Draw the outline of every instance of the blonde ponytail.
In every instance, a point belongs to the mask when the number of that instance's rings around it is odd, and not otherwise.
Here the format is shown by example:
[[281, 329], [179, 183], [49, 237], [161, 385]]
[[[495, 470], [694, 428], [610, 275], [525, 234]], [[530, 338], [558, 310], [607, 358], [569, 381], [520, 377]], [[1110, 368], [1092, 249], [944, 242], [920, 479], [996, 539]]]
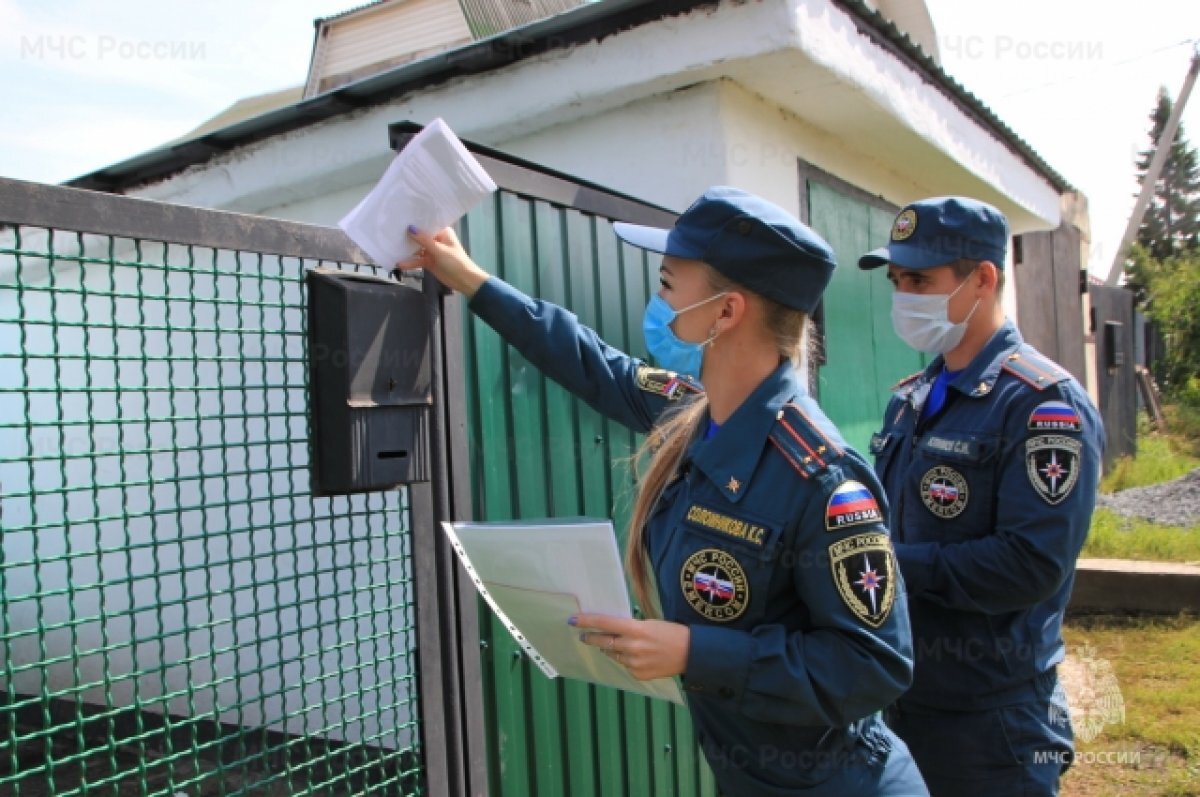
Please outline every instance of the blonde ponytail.
[[[639, 487], [630, 522], [625, 555], [625, 566], [635, 597], [645, 618], [658, 617], [658, 602], [654, 587], [644, 533], [646, 521], [654, 505], [677, 470], [685, 452], [708, 408], [708, 400], [702, 393], [658, 425], [648, 434], [633, 457], [633, 467]], [[645, 474], [640, 473], [638, 463], [649, 460]]]

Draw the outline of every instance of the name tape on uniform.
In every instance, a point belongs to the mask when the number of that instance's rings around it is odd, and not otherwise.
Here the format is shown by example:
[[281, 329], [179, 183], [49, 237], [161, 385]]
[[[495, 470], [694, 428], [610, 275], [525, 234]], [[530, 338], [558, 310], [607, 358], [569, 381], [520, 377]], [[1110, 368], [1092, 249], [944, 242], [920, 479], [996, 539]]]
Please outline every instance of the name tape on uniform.
[[723, 535], [747, 542], [759, 547], [764, 545], [769, 530], [765, 526], [717, 512], [701, 505], [695, 504], [690, 507], [685, 516], [686, 521], [699, 527], [717, 532]]

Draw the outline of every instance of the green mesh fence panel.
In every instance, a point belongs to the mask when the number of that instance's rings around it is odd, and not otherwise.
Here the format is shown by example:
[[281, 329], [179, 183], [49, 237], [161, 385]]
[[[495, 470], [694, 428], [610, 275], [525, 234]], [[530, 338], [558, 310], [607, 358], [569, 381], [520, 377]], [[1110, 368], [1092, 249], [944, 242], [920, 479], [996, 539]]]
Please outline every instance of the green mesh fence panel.
[[318, 500], [309, 496], [304, 269], [327, 262], [29, 227], [0, 228], [0, 707], [0, 795], [416, 794], [421, 791], [420, 737], [408, 506], [403, 491]]

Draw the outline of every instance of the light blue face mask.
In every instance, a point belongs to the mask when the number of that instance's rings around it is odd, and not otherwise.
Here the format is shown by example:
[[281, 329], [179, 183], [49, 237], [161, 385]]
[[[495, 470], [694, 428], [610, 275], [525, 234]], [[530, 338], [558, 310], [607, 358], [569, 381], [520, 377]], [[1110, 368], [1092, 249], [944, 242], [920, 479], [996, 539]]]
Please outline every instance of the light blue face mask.
[[643, 330], [647, 348], [659, 367], [698, 379], [700, 375], [703, 350], [716, 336], [715, 334], [700, 343], [681, 341], [669, 325], [679, 316], [688, 311], [725, 295], [723, 292], [676, 311], [658, 294], [652, 296], [644, 313]]

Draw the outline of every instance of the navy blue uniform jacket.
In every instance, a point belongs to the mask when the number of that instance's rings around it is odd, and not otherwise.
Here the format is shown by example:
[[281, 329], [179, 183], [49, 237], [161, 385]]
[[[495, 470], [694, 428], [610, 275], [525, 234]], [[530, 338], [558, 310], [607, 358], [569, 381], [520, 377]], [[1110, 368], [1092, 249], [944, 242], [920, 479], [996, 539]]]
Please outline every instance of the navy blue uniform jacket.
[[[890, 737], [879, 722], [877, 711], [892, 702], [911, 681], [911, 642], [905, 599], [886, 527], [883, 495], [870, 465], [847, 446], [804, 389], [793, 366], [784, 362], [708, 441], [697, 438], [647, 521], [646, 536], [664, 619], [690, 626], [688, 664], [682, 680], [697, 735], [724, 793], [738, 795], [818, 794], [834, 769], [886, 755]], [[601, 413], [639, 432], [649, 431], [661, 414], [699, 395], [699, 384], [653, 368], [607, 345], [565, 309], [528, 297], [494, 277], [473, 296], [469, 307], [542, 371]]]
[[945, 408], [931, 419], [921, 419], [921, 409], [943, 362], [939, 356], [926, 370], [900, 383], [886, 411], [884, 429], [871, 441], [877, 472], [891, 500], [889, 524], [893, 532], [896, 553], [908, 590], [916, 653], [915, 682], [903, 701], [950, 710], [988, 709], [1033, 699], [1033, 680], [1059, 662], [1065, 653], [1060, 628], [1073, 583], [1075, 562], [1086, 537], [1095, 500], [1103, 445], [1103, 423], [1077, 380], [1025, 343], [1012, 322], [1004, 323], [977, 357], [949, 384]]

